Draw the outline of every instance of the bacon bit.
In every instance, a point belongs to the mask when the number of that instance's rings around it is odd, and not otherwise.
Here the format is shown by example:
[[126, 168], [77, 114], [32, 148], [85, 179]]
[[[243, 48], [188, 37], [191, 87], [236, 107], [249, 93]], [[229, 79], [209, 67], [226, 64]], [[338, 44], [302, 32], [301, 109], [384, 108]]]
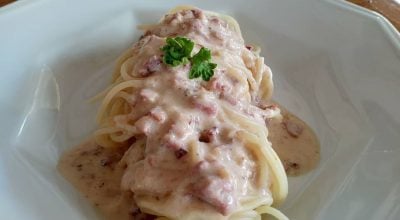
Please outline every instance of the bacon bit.
[[146, 65], [148, 71], [151, 73], [158, 71], [161, 69], [161, 65], [162, 63], [161, 58], [155, 55], [153, 56], [147, 61], [145, 65]]
[[285, 121], [282, 122], [283, 127], [285, 128], [289, 135], [290, 135], [295, 138], [297, 138], [301, 135], [303, 131], [303, 127], [300, 126], [300, 125], [290, 121], [285, 120]]
[[138, 72], [142, 77], [146, 77], [157, 71], [161, 70], [161, 67], [162, 63], [161, 58], [155, 55], [151, 57], [150, 57], [148, 61], [146, 61], [142, 69], [141, 68]]
[[227, 86], [222, 83], [220, 78], [218, 77], [213, 77], [209, 82], [207, 85], [207, 88], [210, 90], [219, 92], [223, 92], [227, 90]]
[[192, 190], [193, 190], [192, 194], [197, 197], [201, 200], [215, 207], [221, 214], [226, 215], [234, 208], [235, 204], [234, 197], [232, 197], [233, 185], [228, 181], [223, 180], [219, 178], [211, 177], [204, 177], [199, 181], [194, 184]]
[[181, 148], [179, 149], [174, 152], [177, 159], [179, 159], [186, 155], [188, 152], [184, 149]]
[[249, 50], [251, 51], [253, 48], [252, 46], [248, 45], [244, 46]]
[[214, 128], [207, 129], [201, 132], [199, 139], [200, 142], [209, 143], [215, 140], [216, 139], [216, 135], [220, 132], [219, 131], [217, 127], [212, 127]]
[[157, 121], [161, 123], [163, 123], [166, 119], [167, 116], [165, 111], [160, 107], [157, 107], [153, 108], [150, 112], [150, 116], [156, 120]]
[[200, 18], [202, 14], [202, 11], [196, 9], [192, 9], [191, 11], [195, 18]]
[[196, 101], [194, 101], [194, 107], [211, 116], [214, 115], [216, 115], [217, 111], [217, 108], [215, 103], [203, 103]]

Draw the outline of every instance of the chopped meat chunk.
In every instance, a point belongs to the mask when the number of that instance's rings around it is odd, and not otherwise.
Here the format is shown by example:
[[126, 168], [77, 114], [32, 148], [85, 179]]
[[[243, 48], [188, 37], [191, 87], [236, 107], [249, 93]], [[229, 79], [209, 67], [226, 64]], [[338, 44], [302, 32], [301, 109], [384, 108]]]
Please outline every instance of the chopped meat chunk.
[[206, 114], [210, 116], [212, 116], [216, 115], [217, 111], [217, 107], [216, 103], [209, 101], [203, 100], [193, 99], [193, 104], [196, 109], [198, 109]]
[[153, 55], [155, 56], [152, 56], [144, 63], [143, 68], [139, 69], [138, 73], [142, 76], [145, 77], [146, 77], [153, 73], [161, 70], [162, 64], [161, 58], [159, 56]]
[[181, 148], [179, 149], [174, 152], [177, 159], [179, 159], [186, 155], [187, 153], [187, 151]]
[[230, 181], [215, 177], [211, 176], [203, 178], [197, 182], [193, 185], [193, 190], [192, 194], [205, 202], [206, 202], [215, 207], [218, 211], [224, 215], [226, 215], [236, 206], [236, 202], [232, 193], [233, 191], [233, 185]]
[[218, 128], [217, 127], [213, 127], [209, 129], [207, 129], [201, 132], [199, 139], [200, 142], [209, 143], [215, 141], [216, 137], [219, 132]]
[[212, 91], [215, 91], [220, 93], [225, 92], [229, 92], [231, 90], [231, 86], [226, 83], [221, 77], [213, 77], [208, 83], [207, 88]]

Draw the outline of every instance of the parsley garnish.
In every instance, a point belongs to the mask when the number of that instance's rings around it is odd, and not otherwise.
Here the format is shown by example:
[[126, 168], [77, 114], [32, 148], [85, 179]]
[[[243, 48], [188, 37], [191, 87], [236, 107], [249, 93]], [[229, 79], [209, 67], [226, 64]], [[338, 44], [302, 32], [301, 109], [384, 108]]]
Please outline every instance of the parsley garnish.
[[166, 45], [160, 49], [164, 52], [163, 62], [174, 67], [179, 65], [188, 63], [190, 60], [191, 64], [191, 68], [189, 74], [189, 79], [193, 79], [199, 77], [208, 82], [213, 75], [217, 64], [211, 62], [211, 53], [209, 49], [205, 48], [201, 48], [198, 53], [191, 57], [191, 53], [194, 46], [194, 42], [189, 39], [181, 37], [177, 37], [173, 38], [166, 38]]
[[163, 47], [161, 48], [164, 53], [164, 55], [163, 59], [164, 63], [174, 66], [177, 66], [181, 64], [185, 64], [189, 62], [189, 59], [194, 46], [194, 42], [186, 38], [180, 37], [177, 37], [173, 38], [167, 38], [166, 41], [167, 44]]
[[208, 81], [209, 81], [212, 76], [213, 76], [215, 67], [218, 65], [214, 63], [209, 62], [211, 61], [211, 54], [210, 50], [205, 48], [201, 48], [199, 52], [191, 58], [192, 63], [192, 67], [189, 73], [189, 79], [193, 79], [195, 78], [202, 77], [203, 80]]

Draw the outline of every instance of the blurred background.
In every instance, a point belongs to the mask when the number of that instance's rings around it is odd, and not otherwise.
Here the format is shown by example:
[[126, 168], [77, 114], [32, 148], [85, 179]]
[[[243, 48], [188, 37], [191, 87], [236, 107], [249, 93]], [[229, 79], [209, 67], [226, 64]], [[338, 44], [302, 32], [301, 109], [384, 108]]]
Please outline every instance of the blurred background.
[[[400, 0], [347, 0], [350, 2], [363, 7], [374, 11], [383, 15], [399, 30], [400, 30]], [[15, 2], [15, 0], [0, 0], [0, 7], [4, 6], [13, 2]]]

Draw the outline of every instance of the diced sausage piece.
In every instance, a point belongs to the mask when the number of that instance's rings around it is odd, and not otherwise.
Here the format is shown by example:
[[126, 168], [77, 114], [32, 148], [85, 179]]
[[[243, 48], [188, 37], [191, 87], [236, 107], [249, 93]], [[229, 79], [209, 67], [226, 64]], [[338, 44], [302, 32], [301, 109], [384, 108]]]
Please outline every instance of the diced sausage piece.
[[217, 111], [217, 108], [216, 103], [208, 101], [202, 101], [194, 99], [193, 102], [194, 107], [199, 110], [210, 116], [216, 115]]
[[148, 116], [144, 116], [135, 122], [135, 126], [139, 132], [140, 132], [146, 135], [146, 136], [150, 135], [153, 131], [156, 123], [154, 119], [152, 117]]
[[219, 97], [224, 100], [233, 105], [236, 105], [238, 101], [233, 97], [230, 93], [232, 89], [231, 82], [227, 82], [230, 81], [220, 77], [213, 77], [206, 86], [208, 90], [215, 92], [220, 95], [219, 96]]
[[233, 184], [227, 180], [223, 180], [223, 179], [212, 176], [208, 176], [203, 178], [199, 181], [194, 184], [192, 190], [193, 190], [192, 195], [193, 195], [203, 201], [208, 203], [216, 208], [220, 213], [224, 215], [228, 215], [232, 209], [234, 209], [236, 205], [235, 199], [232, 193], [233, 189]]
[[150, 115], [156, 120], [161, 123], [162, 123], [166, 120], [167, 116], [166, 112], [160, 107], [156, 107], [154, 108], [150, 111]]
[[145, 66], [150, 72], [151, 73], [158, 71], [161, 69], [161, 65], [162, 63], [161, 58], [155, 55], [151, 57], [150, 58], [145, 64]]
[[187, 153], [187, 151], [185, 149], [181, 148], [180, 148], [174, 152], [175, 155], [177, 159], [179, 159], [186, 155]]
[[141, 96], [143, 100], [151, 102], [155, 102], [158, 97], [158, 95], [154, 90], [148, 89], [142, 89], [140, 92], [140, 96]]
[[289, 135], [296, 138], [300, 136], [303, 131], [303, 127], [300, 125], [290, 121], [286, 120], [282, 122], [284, 127], [287, 131]]
[[216, 127], [212, 127], [214, 128], [207, 129], [201, 132], [199, 139], [200, 142], [209, 143], [215, 141], [216, 137], [219, 132], [219, 129]]
[[204, 17], [205, 16], [203, 12], [200, 10], [196, 9], [192, 9], [191, 11], [194, 17], [199, 19], [200, 17], [200, 19]]
[[144, 63], [143, 68], [141, 68], [138, 72], [141, 76], [146, 77], [153, 73], [158, 71], [162, 69], [161, 68], [162, 63], [161, 58], [155, 55], [151, 57], [150, 56], [149, 60], [148, 60]]
[[215, 91], [218, 92], [224, 92], [228, 90], [227, 85], [225, 85], [222, 81], [220, 77], [213, 77], [209, 82], [207, 86], [209, 90]]

